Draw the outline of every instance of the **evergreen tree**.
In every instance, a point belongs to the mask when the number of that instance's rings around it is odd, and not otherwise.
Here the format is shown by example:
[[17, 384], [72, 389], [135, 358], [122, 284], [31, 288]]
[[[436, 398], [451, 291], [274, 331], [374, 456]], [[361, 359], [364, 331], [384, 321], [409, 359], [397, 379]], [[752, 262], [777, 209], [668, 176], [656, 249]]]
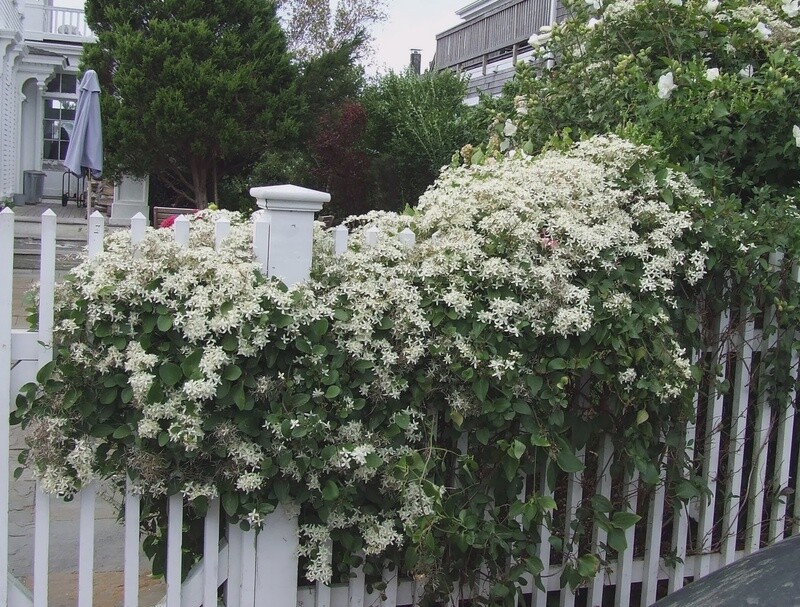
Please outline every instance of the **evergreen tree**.
[[268, 146], [296, 127], [293, 117], [295, 71], [291, 63], [284, 34], [277, 19], [274, 1], [256, 0], [86, 0], [87, 21], [99, 40], [85, 49], [84, 63], [97, 71], [101, 79], [107, 162], [111, 171], [155, 175], [168, 187], [203, 209], [216, 194], [218, 183], [223, 176], [238, 172], [258, 158]]

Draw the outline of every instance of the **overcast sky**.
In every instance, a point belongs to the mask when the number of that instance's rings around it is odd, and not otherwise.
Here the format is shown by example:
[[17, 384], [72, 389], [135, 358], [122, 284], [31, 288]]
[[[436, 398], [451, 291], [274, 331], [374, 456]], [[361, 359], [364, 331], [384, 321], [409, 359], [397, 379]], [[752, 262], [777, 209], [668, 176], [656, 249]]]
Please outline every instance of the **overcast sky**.
[[[456, 10], [470, 4], [471, 0], [388, 0], [389, 18], [387, 22], [375, 27], [373, 33], [376, 39], [376, 55], [371, 61], [369, 73], [384, 72], [390, 69], [397, 71], [407, 67], [411, 48], [421, 49], [423, 68], [427, 67], [434, 55], [436, 34], [458, 24], [460, 20], [455, 14]], [[83, 7], [83, 0], [54, 0], [55, 6]]]

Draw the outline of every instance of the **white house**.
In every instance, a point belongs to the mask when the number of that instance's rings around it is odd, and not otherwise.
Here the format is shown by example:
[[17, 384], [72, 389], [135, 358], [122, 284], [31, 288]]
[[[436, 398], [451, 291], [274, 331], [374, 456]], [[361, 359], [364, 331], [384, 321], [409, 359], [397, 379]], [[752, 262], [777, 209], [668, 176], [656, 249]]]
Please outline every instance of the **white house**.
[[[10, 197], [23, 191], [24, 171], [44, 171], [44, 197], [60, 200], [67, 183], [63, 163], [75, 113], [80, 58], [84, 43], [94, 42], [94, 36], [87, 26], [83, 10], [54, 6], [54, 0], [0, 0], [0, 135], [0, 198]], [[125, 179], [116, 187], [110, 220], [123, 223], [140, 210], [147, 216], [147, 180]], [[76, 186], [76, 179], [72, 177], [72, 192]]]

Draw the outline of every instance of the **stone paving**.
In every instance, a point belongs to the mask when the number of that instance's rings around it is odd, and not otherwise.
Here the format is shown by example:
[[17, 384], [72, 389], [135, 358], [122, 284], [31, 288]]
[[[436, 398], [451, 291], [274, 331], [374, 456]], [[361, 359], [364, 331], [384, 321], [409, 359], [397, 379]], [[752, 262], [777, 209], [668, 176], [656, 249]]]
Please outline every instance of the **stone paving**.
[[[124, 529], [116, 520], [121, 498], [101, 489], [97, 505], [95, 536], [95, 577], [94, 606], [99, 607], [122, 606], [122, 574]], [[51, 521], [49, 569], [51, 573], [48, 607], [74, 606], [77, 593], [78, 535], [79, 503], [53, 499], [51, 505]], [[32, 588], [33, 518], [34, 486], [29, 474], [25, 472], [20, 479], [12, 481], [9, 517], [9, 570], [14, 575]], [[58, 203], [13, 208], [15, 219], [15, 243], [38, 249], [41, 213], [50, 208], [57, 214], [58, 244], [63, 248], [80, 250], [86, 243], [86, 230], [85, 209], [78, 209], [73, 202], [65, 208]], [[25, 295], [39, 278], [39, 270], [15, 268], [12, 289], [13, 299], [12, 322], [14, 329], [26, 329]], [[140, 606], [147, 607], [154, 605], [164, 597], [165, 585], [147, 574], [149, 566], [143, 555], [140, 560], [142, 571], [140, 579]], [[17, 456], [24, 440], [18, 428], [11, 435], [12, 454], [10, 464], [12, 472], [17, 466]], [[57, 271], [57, 281], [64, 277], [65, 271]]]

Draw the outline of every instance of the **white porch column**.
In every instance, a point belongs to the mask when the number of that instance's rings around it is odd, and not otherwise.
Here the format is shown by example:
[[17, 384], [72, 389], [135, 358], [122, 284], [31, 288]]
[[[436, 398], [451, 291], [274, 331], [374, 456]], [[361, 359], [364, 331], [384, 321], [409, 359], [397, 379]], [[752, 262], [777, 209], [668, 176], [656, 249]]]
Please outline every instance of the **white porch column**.
[[319, 212], [324, 204], [330, 201], [331, 196], [327, 193], [291, 185], [252, 187], [249, 192], [257, 201], [259, 208], [265, 209], [271, 223], [268, 262], [268, 276], [278, 277], [288, 286], [307, 280], [311, 268], [314, 213]]

